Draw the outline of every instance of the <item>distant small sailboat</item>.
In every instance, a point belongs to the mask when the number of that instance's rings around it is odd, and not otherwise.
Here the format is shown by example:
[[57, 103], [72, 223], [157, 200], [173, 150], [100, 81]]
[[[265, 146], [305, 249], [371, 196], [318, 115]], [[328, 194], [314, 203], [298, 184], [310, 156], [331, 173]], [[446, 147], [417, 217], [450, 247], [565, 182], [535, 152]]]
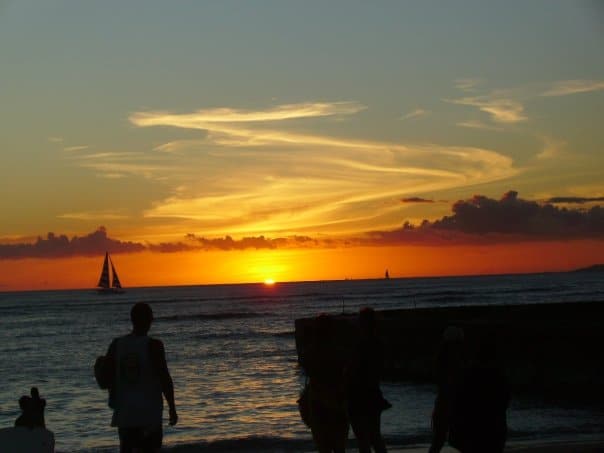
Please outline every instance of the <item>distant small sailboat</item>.
[[[125, 292], [122, 287], [120, 282], [116, 271], [112, 261], [109, 256], [108, 251], [106, 253], [102, 270], [97, 286], [98, 288], [97, 292], [100, 294], [120, 294]], [[109, 265], [111, 265], [111, 271], [112, 277], [110, 280], [110, 272]]]
[[385, 274], [385, 279], [390, 279], [390, 277], [388, 269], [386, 269]]

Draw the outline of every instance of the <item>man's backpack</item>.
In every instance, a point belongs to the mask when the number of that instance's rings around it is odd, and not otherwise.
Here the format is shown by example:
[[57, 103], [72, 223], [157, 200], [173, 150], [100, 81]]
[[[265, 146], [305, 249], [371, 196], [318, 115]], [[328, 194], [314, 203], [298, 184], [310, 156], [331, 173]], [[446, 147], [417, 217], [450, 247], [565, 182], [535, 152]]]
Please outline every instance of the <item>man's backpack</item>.
[[96, 360], [94, 366], [94, 374], [96, 381], [98, 385], [101, 389], [110, 389], [113, 387], [114, 375], [113, 371], [106, 356], [99, 356]]
[[299, 399], [297, 400], [298, 408], [301, 418], [305, 425], [309, 427], [311, 426], [311, 413], [310, 390], [310, 386], [307, 378], [304, 387], [300, 393]]

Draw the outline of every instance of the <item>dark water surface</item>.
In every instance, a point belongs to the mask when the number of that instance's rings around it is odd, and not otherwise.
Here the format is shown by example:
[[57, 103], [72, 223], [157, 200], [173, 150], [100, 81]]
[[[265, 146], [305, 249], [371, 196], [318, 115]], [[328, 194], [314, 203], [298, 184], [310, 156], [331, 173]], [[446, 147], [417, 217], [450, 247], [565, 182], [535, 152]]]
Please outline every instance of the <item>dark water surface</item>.
[[[533, 275], [282, 283], [270, 287], [259, 284], [179, 287], [135, 288], [122, 295], [102, 296], [92, 291], [67, 291], [0, 293], [0, 427], [11, 426], [18, 415], [18, 398], [36, 384], [47, 401], [46, 424], [54, 431], [59, 451], [115, 451], [117, 440], [115, 429], [109, 426], [111, 414], [106, 404], [106, 393], [97, 387], [91, 372], [95, 357], [104, 353], [112, 338], [130, 331], [129, 310], [135, 301], [145, 301], [151, 303], [156, 319], [150, 334], [163, 339], [175, 385], [180, 422], [175, 428], [165, 427], [165, 445], [196, 444], [215, 449], [235, 450], [248, 448], [261, 451], [276, 447], [286, 450], [303, 450], [311, 447], [309, 432], [300, 420], [295, 401], [305, 379], [297, 365], [293, 331], [296, 318], [343, 311], [356, 311], [365, 305], [380, 309], [445, 305], [508, 304], [577, 301], [604, 301], [604, 282], [601, 274], [571, 273]], [[591, 407], [560, 407], [524, 399], [513, 401], [508, 417], [512, 439], [531, 439], [586, 435], [604, 432], [604, 411]], [[383, 431], [390, 444], [399, 445], [426, 441], [429, 437], [434, 390], [432, 386], [409, 383], [383, 383], [385, 397], [394, 404], [383, 416]]]

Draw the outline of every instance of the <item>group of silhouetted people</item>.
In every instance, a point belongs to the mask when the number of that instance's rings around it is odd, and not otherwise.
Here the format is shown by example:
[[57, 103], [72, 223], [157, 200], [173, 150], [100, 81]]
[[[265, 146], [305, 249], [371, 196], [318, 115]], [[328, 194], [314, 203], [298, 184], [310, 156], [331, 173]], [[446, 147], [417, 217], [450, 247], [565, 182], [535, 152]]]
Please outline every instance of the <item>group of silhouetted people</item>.
[[380, 428], [382, 411], [390, 407], [390, 403], [384, 399], [380, 387], [380, 379], [383, 366], [383, 348], [375, 328], [375, 313], [371, 308], [367, 308], [360, 311], [358, 338], [351, 354], [345, 350], [345, 346], [335, 340], [336, 330], [333, 319], [323, 314], [317, 318], [312, 346], [305, 364], [306, 371], [309, 378], [308, 393], [308, 413], [305, 417], [310, 427], [316, 447], [320, 453], [344, 452], [350, 427], [351, 426], [361, 453], [371, 452], [372, 447], [375, 452], [382, 453], [387, 452]]
[[[353, 335], [356, 339], [352, 352], [346, 342], [335, 337], [343, 332], [342, 327], [338, 328], [336, 319], [322, 314], [316, 320], [312, 345], [303, 362], [309, 379], [300, 402], [304, 421], [309, 425], [319, 453], [344, 453], [350, 426], [354, 434], [360, 453], [387, 452], [381, 433], [381, 413], [392, 405], [381, 395], [380, 382], [384, 358], [383, 346], [376, 331], [375, 314], [371, 308], [360, 310], [358, 331]], [[496, 342], [492, 336], [483, 335], [476, 338], [469, 352], [463, 329], [452, 326], [446, 329], [436, 358], [435, 375], [438, 390], [432, 417], [432, 441], [428, 453], [439, 453], [446, 442], [463, 453], [502, 453], [504, 448], [507, 434], [506, 413], [510, 399], [508, 383], [499, 362]]]
[[[345, 451], [350, 426], [354, 433], [360, 453], [387, 452], [381, 433], [381, 413], [392, 406], [383, 396], [380, 387], [384, 355], [382, 342], [376, 331], [375, 312], [368, 307], [360, 311], [358, 328], [352, 350], [336, 338], [338, 331], [335, 319], [323, 314], [316, 319], [314, 337], [305, 365], [308, 381], [299, 403], [302, 418], [311, 430], [313, 439], [320, 453], [340, 453]], [[498, 364], [496, 343], [491, 338], [482, 339], [469, 360], [463, 329], [450, 327], [445, 330], [436, 362], [435, 372], [438, 389], [432, 417], [433, 440], [428, 453], [438, 453], [446, 442], [464, 453], [502, 453], [507, 434], [506, 413], [510, 397], [506, 377]], [[106, 355], [98, 358], [95, 364], [95, 377], [100, 387], [109, 391], [109, 405], [113, 410], [112, 425], [118, 428], [121, 453], [159, 451], [162, 444], [162, 418], [164, 396], [169, 406], [169, 423], [174, 426], [178, 420], [175, 404], [173, 382], [167, 367], [163, 343], [147, 335], [154, 317], [150, 305], [138, 302], [131, 309], [132, 332], [112, 341]], [[32, 388], [30, 396], [24, 396], [18, 401], [23, 413], [16, 421], [15, 426], [44, 427], [45, 400], [40, 398], [37, 388]]]

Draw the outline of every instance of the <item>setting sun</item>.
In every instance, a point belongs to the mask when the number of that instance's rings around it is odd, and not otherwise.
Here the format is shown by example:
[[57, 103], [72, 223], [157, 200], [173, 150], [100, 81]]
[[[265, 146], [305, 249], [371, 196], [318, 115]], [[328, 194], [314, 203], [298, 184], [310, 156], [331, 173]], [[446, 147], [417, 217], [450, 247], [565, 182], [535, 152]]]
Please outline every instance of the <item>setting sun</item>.
[[275, 283], [275, 282], [272, 278], [268, 278], [264, 280], [264, 284], [267, 285], [274, 285]]

